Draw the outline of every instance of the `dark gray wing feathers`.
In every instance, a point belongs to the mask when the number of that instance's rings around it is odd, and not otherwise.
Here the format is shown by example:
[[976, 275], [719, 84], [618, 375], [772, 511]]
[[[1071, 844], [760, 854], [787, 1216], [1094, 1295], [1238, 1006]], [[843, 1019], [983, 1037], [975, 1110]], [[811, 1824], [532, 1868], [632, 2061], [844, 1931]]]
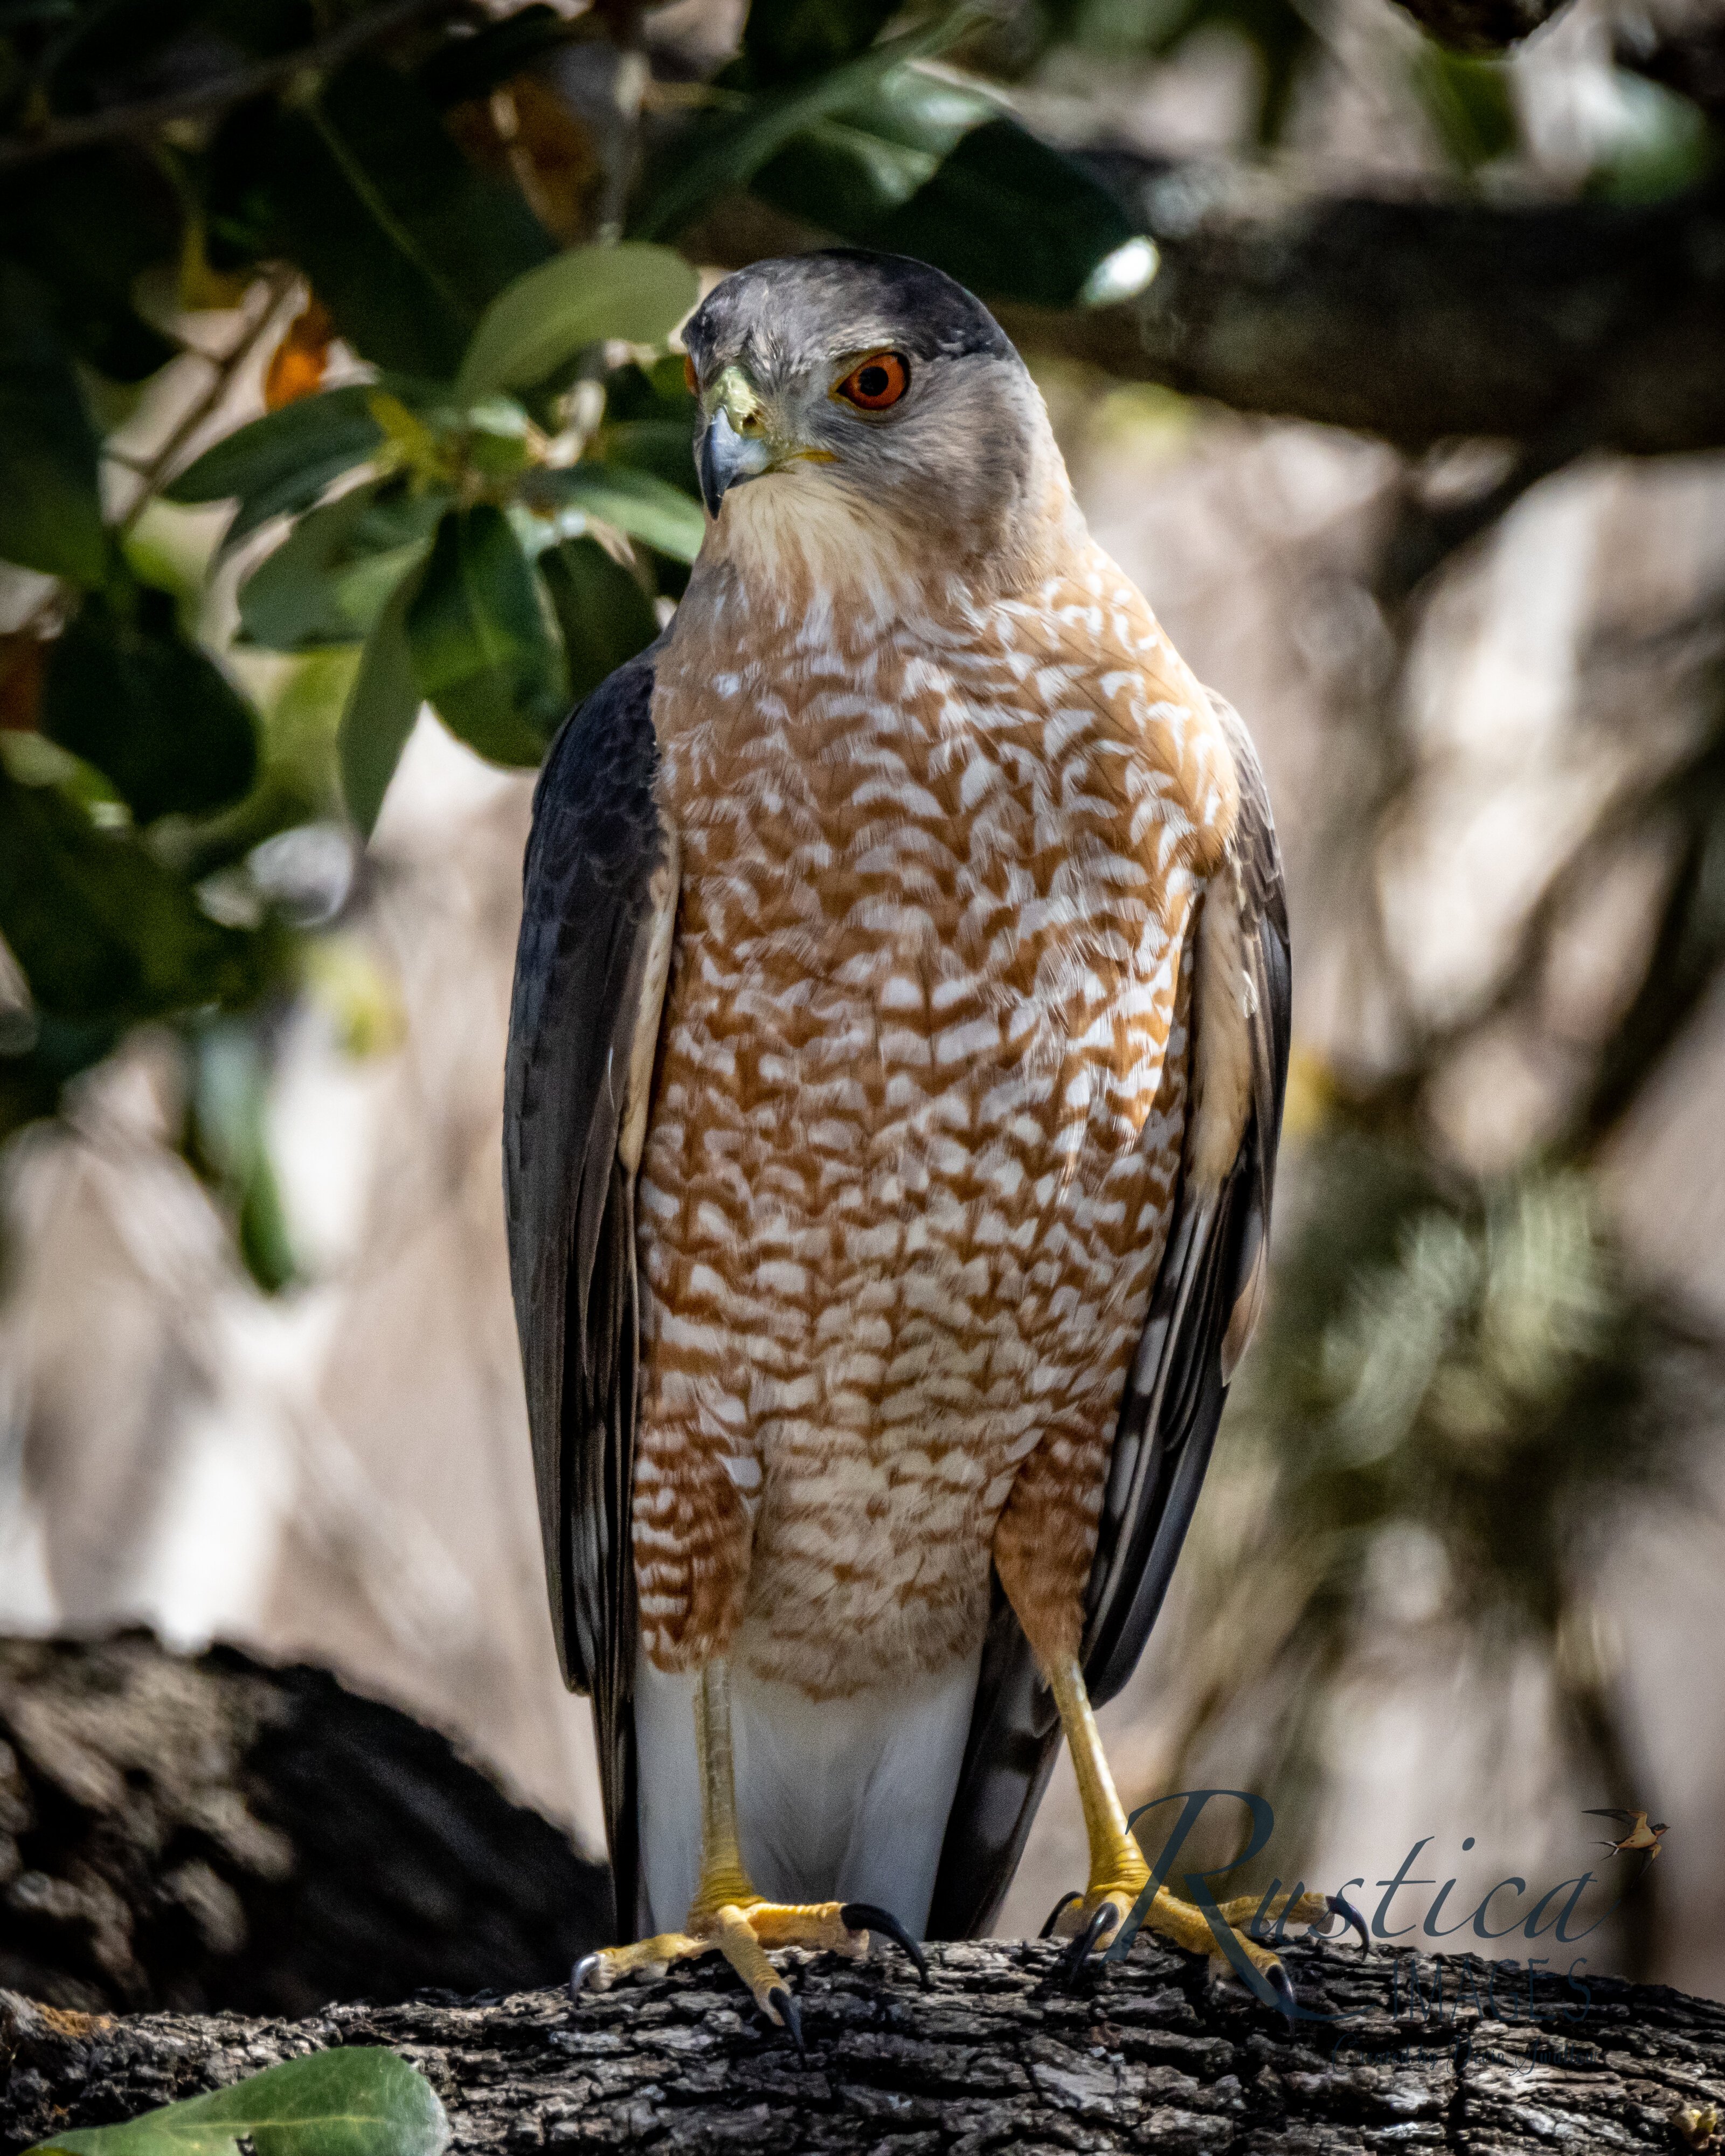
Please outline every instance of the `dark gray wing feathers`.
[[504, 1140], [506, 1226], [552, 1619], [562, 1670], [572, 1688], [593, 1693], [620, 1933], [627, 1937], [634, 1917], [636, 1869], [634, 1732], [630, 1704], [636, 1628], [630, 1517], [639, 1340], [633, 1180], [618, 1156], [627, 1075], [647, 983], [653, 879], [671, 850], [652, 792], [658, 752], [650, 716], [654, 655], [651, 650], [610, 676], [565, 726], [549, 752], [535, 796], [506, 1063]]

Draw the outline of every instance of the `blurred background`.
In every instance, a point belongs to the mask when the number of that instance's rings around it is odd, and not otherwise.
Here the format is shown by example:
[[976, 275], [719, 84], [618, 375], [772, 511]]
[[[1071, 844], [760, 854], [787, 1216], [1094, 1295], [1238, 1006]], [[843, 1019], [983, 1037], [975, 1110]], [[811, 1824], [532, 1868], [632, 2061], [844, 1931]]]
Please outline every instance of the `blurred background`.
[[[417, 1718], [592, 1853], [602, 1839], [587, 1705], [561, 1691], [547, 1621], [500, 1206], [501, 1055], [533, 766], [563, 708], [669, 619], [700, 532], [675, 323], [725, 267], [835, 237], [925, 254], [995, 301], [1038, 375], [1092, 526], [1260, 743], [1286, 857], [1296, 957], [1295, 1044], [1270, 1317], [1240, 1379], [1168, 1611], [1136, 1680], [1101, 1719], [1128, 1805], [1195, 1784], [1255, 1789], [1276, 1806], [1273, 1871], [1374, 1899], [1413, 1844], [1461, 1915], [1507, 1874], [1545, 1887], [1609, 1864], [1586, 1806], [1653, 1807], [1667, 1849], [1588, 1947], [1591, 1964], [1725, 1996], [1725, 8], [1705, 0], [1026, 0], [900, 15], [894, 0], [565, 0], [520, 7], [348, 0], [0, 0], [0, 1631], [23, 1638], [147, 1625], [172, 1646], [316, 1664]], [[0, 1679], [0, 1928], [80, 1966], [67, 2003], [147, 1995], [106, 1952], [88, 1883], [44, 1887], [42, 1764], [17, 1656]], [[1084, 1862], [1076, 1794], [1063, 1761], [1000, 1928], [1032, 1931]]]

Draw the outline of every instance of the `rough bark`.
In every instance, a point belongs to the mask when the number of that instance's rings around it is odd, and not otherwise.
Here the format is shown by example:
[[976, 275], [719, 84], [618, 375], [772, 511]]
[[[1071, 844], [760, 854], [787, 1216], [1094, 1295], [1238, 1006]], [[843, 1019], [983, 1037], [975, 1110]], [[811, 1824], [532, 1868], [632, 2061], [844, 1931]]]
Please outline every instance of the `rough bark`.
[[1089, 1972], [1075, 1995], [1055, 1988], [1055, 1947], [1001, 1943], [935, 1948], [927, 1993], [894, 1954], [860, 1967], [829, 1957], [783, 1956], [800, 1996], [808, 2058], [763, 2023], [724, 1965], [709, 1959], [577, 2003], [549, 1990], [493, 2002], [336, 2007], [299, 2024], [157, 2016], [96, 2023], [0, 1995], [0, 2149], [5, 2156], [68, 2126], [104, 2123], [241, 2076], [283, 2057], [333, 2044], [387, 2044], [421, 2066], [450, 2111], [455, 2154], [565, 2148], [886, 2152], [886, 2156], [975, 2156], [983, 2150], [1214, 2152], [1214, 2156], [1417, 2148], [1508, 2152], [1547, 2148], [1672, 2150], [1703, 2145], [1708, 2106], [1725, 2109], [1725, 2006], [1661, 1989], [1598, 1980], [1585, 2007], [1562, 1981], [1535, 1976], [1531, 2021], [1527, 1974], [1495, 1969], [1497, 2020], [1486, 1964], [1457, 1958], [1416, 1964], [1426, 2002], [1442, 1973], [1454, 2012], [1438, 2019], [1412, 1992], [1413, 1956], [1301, 1943], [1287, 1957], [1307, 2010], [1348, 2015], [1342, 2049], [1331, 2024], [1286, 2025], [1236, 1986], [1212, 1984], [1203, 1966], [1142, 1939], [1128, 1964]]
[[1222, 168], [1160, 166], [1122, 157], [1103, 166], [1158, 246], [1162, 266], [1142, 296], [1126, 305], [1054, 316], [1007, 308], [1002, 316], [1021, 345], [1086, 358], [1124, 377], [1156, 381], [1243, 408], [1366, 430], [1416, 451], [1445, 437], [1491, 437], [1560, 446], [1566, 456], [1591, 447], [1644, 454], [1725, 445], [1725, 192], [1630, 208], [1591, 202], [1538, 205], [1293, 197], [1271, 182]]
[[0, 1641], [0, 1983], [60, 2007], [94, 2010], [157, 2006], [305, 2014], [334, 1996], [400, 1999], [429, 1984], [465, 1992], [554, 1981], [609, 1925], [609, 1879], [547, 1821], [511, 1801], [441, 1736], [311, 1667], [270, 1668], [230, 1648], [187, 1659], [134, 1632], [101, 1641]]

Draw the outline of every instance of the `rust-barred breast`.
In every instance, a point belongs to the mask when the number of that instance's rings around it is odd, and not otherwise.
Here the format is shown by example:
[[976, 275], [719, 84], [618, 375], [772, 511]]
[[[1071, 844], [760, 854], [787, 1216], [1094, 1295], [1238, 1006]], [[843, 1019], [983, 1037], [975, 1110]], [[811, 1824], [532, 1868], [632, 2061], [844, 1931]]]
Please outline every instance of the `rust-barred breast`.
[[645, 1338], [633, 1522], [643, 1645], [660, 1669], [686, 1669], [726, 1648], [753, 1672], [829, 1699], [931, 1673], [976, 1647], [988, 1614], [992, 1558], [1043, 1658], [1074, 1650], [1117, 1410], [1162, 1256], [1182, 1149], [1192, 919], [1235, 817], [1235, 766], [1213, 711], [1136, 591], [1079, 528], [1065, 555], [1034, 589], [978, 600], [932, 577], [915, 607], [755, 606], [735, 583], [701, 609], [693, 593], [660, 664], [654, 701], [661, 809], [681, 844], [682, 894], [638, 1206]]

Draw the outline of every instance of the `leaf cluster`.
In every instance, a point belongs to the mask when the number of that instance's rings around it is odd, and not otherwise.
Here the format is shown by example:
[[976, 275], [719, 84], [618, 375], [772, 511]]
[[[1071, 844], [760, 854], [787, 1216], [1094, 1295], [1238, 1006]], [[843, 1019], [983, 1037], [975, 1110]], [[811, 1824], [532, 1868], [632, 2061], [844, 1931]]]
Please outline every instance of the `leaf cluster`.
[[[343, 826], [364, 842], [423, 706], [481, 757], [531, 767], [570, 706], [651, 639], [684, 582], [703, 528], [690, 453], [694, 408], [668, 339], [697, 295], [694, 272], [670, 244], [743, 192], [835, 237], [927, 255], [991, 295], [1067, 305], [1132, 236], [1130, 220], [1081, 164], [1037, 141], [987, 92], [927, 66], [978, 33], [978, 16], [952, 8], [896, 25], [891, 0], [754, 0], [735, 60], [691, 103], [643, 114], [634, 141], [608, 143], [559, 88], [567, 61], [616, 65], [628, 25], [528, 3], [504, 14], [411, 1], [29, 0], [0, 18], [0, 565], [13, 564], [16, 631], [0, 640], [0, 926], [28, 996], [0, 1029], [0, 1132], [54, 1107], [64, 1085], [143, 1019], [170, 1025], [187, 1056], [186, 1152], [229, 1204], [260, 1279], [290, 1278], [291, 1254], [244, 1224], [276, 1211], [264, 1142], [218, 1140], [198, 1108], [236, 1025], [254, 1045], [246, 1128], [261, 1132], [270, 1038], [304, 973], [303, 937], [341, 902], [341, 875], [317, 906], [271, 886], [269, 846], [300, 825]], [[146, 459], [121, 446], [140, 401], [182, 414]], [[270, 409], [236, 428], [228, 416], [263, 358]]]

